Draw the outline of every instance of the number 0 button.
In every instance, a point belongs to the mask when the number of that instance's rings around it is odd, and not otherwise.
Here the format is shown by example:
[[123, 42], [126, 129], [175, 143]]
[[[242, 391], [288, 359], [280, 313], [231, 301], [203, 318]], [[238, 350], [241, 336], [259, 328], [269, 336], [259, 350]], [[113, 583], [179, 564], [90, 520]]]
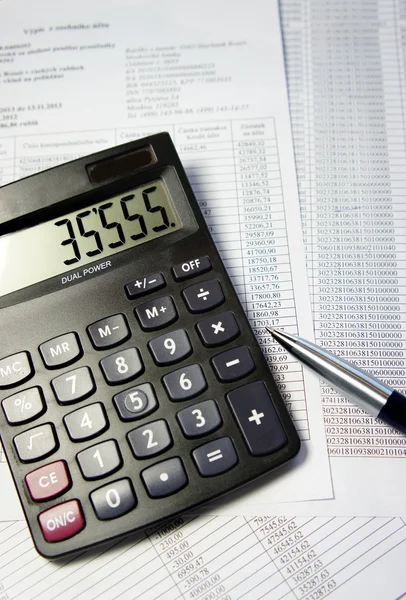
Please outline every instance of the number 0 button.
[[143, 372], [144, 368], [139, 352], [136, 348], [130, 348], [108, 356], [100, 361], [100, 366], [107, 382], [111, 385], [123, 383], [131, 380]]
[[129, 432], [127, 436], [129, 444], [133, 453], [136, 458], [145, 458], [157, 455], [163, 452], [171, 446], [173, 442], [167, 423], [163, 420], [159, 420], [137, 428]]
[[94, 491], [90, 494], [90, 498], [97, 516], [101, 520], [107, 520], [119, 517], [125, 514], [134, 508], [137, 502], [135, 494], [130, 479], [122, 479], [110, 483]]

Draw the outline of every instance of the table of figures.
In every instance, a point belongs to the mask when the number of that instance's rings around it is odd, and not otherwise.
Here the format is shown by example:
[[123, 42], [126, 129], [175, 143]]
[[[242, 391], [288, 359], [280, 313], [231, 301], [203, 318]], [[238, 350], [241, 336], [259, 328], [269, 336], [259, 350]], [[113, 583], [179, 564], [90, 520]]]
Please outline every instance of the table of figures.
[[[302, 370], [301, 366], [278, 345], [272, 342], [264, 327], [267, 323], [289, 328], [289, 332], [297, 332], [297, 320], [292, 273], [288, 245], [287, 228], [275, 127], [273, 118], [224, 120], [160, 126], [160, 130], [170, 132], [183, 162], [207, 223], [259, 340], [302, 439], [310, 439], [310, 435]], [[86, 154], [158, 132], [156, 127], [20, 136], [0, 138], [0, 185]]]
[[[397, 560], [406, 550], [406, 524], [401, 518], [345, 517], [215, 517], [207, 516], [184, 516], [141, 536], [126, 539], [73, 559], [69, 558], [53, 563], [39, 556], [34, 549], [24, 522], [0, 523], [0, 555], [8, 557], [6, 564], [0, 562], [0, 598], [25, 600], [37, 598], [44, 600], [159, 600], [260, 600], [317, 600], [328, 597], [331, 593], [340, 598], [358, 597], [362, 577], [373, 577], [377, 559], [387, 556], [387, 560]], [[387, 598], [393, 598], [387, 581]], [[341, 587], [343, 594], [336, 595]]]

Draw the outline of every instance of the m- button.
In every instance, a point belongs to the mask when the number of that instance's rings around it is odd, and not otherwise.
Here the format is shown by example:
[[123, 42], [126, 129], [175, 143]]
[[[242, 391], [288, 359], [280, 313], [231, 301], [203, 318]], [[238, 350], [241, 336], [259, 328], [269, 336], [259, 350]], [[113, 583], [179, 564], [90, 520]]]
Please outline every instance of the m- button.
[[40, 345], [39, 349], [45, 366], [50, 369], [55, 368], [72, 363], [82, 355], [82, 349], [77, 334], [72, 332], [54, 338]]

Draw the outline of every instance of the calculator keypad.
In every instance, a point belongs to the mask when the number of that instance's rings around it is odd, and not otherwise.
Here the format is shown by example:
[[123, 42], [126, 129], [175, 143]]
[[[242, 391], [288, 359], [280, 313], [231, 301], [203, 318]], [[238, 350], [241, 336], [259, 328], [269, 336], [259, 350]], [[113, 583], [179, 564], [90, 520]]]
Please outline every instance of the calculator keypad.
[[8, 422], [13, 425], [26, 423], [38, 417], [45, 412], [46, 408], [43, 397], [42, 390], [38, 387], [34, 387], [22, 391], [3, 400], [2, 405]]
[[144, 368], [139, 351], [135, 348], [130, 348], [108, 356], [100, 361], [100, 366], [106, 380], [110, 385], [114, 385], [124, 383], [130, 381], [143, 372]]
[[122, 464], [122, 458], [117, 443], [113, 440], [109, 440], [84, 450], [77, 455], [77, 459], [84, 478], [90, 480], [102, 478], [114, 472], [120, 468]]
[[111, 348], [120, 344], [130, 337], [130, 330], [128, 326], [126, 318], [121, 313], [98, 321], [88, 327], [88, 333], [93, 345], [95, 349], [104, 349]]
[[39, 350], [45, 365], [48, 369], [58, 368], [64, 365], [70, 364], [80, 358], [82, 354], [82, 350], [77, 333], [72, 332], [54, 338], [40, 345]]
[[108, 428], [108, 423], [104, 408], [101, 403], [95, 403], [79, 409], [65, 416], [63, 420], [69, 436], [72, 441], [77, 442], [90, 439], [99, 435]]
[[90, 396], [96, 389], [94, 380], [91, 371], [88, 367], [80, 367], [80, 368], [70, 371], [53, 379], [51, 383], [57, 401], [61, 404], [68, 404], [77, 402]]
[[44, 458], [48, 456], [57, 450], [59, 444], [52, 424], [47, 423], [31, 429], [15, 436], [14, 443], [19, 457], [22, 462], [32, 462]]
[[29, 352], [21, 352], [7, 357], [0, 360], [0, 389], [16, 386], [26, 381], [34, 375], [34, 371], [31, 362]]
[[183, 328], [158, 337], [150, 341], [148, 345], [155, 362], [159, 365], [163, 365], [172, 364], [184, 359], [192, 353], [192, 347], [187, 333]]
[[173, 442], [168, 426], [165, 420], [159, 420], [139, 427], [129, 432], [127, 438], [134, 456], [139, 459], [148, 458], [160, 454], [168, 449], [172, 446]]
[[151, 498], [162, 498], [174, 494], [186, 486], [188, 482], [187, 475], [182, 461], [179, 457], [175, 457], [156, 464], [148, 468], [141, 472], [141, 477], [148, 493]]

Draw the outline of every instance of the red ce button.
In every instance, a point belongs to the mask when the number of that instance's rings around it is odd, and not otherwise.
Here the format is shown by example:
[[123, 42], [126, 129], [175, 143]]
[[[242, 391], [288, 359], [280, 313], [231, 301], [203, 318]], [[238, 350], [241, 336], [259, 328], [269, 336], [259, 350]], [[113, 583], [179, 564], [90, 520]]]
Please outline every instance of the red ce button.
[[68, 469], [64, 461], [57, 461], [39, 468], [27, 474], [25, 478], [28, 489], [33, 500], [38, 501], [51, 499], [61, 494], [71, 486], [71, 481]]

